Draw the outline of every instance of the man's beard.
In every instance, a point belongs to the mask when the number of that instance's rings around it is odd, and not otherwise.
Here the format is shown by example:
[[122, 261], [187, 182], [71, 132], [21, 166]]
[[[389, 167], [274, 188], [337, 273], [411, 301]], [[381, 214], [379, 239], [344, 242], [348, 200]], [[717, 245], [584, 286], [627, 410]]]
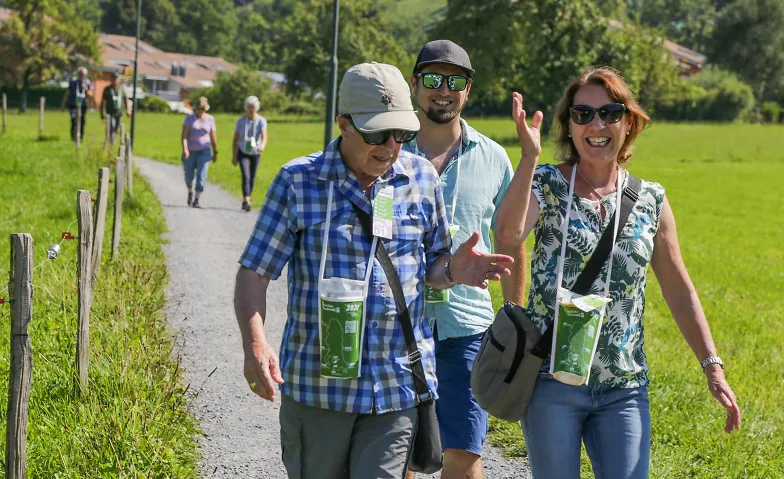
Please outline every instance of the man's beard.
[[448, 111], [440, 111], [433, 108], [429, 108], [425, 110], [420, 104], [419, 106], [420, 110], [424, 111], [428, 119], [433, 122], [437, 124], [446, 124], [450, 123], [456, 119], [460, 114], [465, 106], [465, 103], [458, 108], [454, 110]]

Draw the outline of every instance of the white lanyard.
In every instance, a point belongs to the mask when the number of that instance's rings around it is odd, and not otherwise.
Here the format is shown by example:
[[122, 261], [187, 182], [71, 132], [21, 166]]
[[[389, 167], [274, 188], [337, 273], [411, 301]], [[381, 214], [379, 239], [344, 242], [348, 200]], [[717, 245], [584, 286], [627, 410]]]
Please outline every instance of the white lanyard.
[[[454, 225], [454, 221], [459, 188], [460, 159], [463, 154], [463, 148], [462, 135], [461, 135], [456, 162], [456, 170], [454, 190], [453, 192], [452, 207], [450, 225]], [[414, 145], [415, 149], [415, 154], [418, 156], [422, 156], [417, 144], [416, 141]]]
[[[330, 182], [328, 198], [328, 204], [326, 220], [323, 238], [323, 244], [319, 274], [319, 283], [324, 279], [326, 260], [329, 242], [329, 233], [331, 222], [331, 217], [333, 202], [334, 182]], [[367, 295], [373, 264], [373, 260], [377, 246], [378, 237], [373, 235], [373, 238], [370, 255], [369, 259], [367, 263], [366, 272], [363, 289], [363, 297], [364, 299]]]
[[[249, 128], [252, 134], [254, 129], [255, 120], [250, 120], [246, 118], [245, 131], [245, 140], [247, 141], [250, 136], [249, 135]], [[255, 134], [251, 136], [255, 137]]]
[[[562, 241], [560, 257], [557, 273], [557, 284], [556, 319], [558, 312], [558, 304], [560, 300], [560, 291], [562, 284], [564, 266], [568, 233], [568, 229], [574, 193], [574, 188], [577, 169], [576, 163], [572, 169], [568, 195], [566, 211], [562, 231]], [[613, 257], [612, 250], [614, 249], [620, 221], [620, 212], [622, 197], [622, 193], [621, 188], [622, 184], [621, 169], [617, 167], [616, 201], [615, 216], [612, 247], [609, 257], [609, 261], [605, 286], [605, 296], [609, 295], [610, 280], [613, 263]]]

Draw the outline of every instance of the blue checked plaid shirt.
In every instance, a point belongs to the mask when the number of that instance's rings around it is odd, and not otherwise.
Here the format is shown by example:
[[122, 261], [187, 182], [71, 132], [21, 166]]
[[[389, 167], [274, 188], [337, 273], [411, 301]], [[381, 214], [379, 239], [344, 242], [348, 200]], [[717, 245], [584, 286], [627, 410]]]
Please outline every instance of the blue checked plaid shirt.
[[[372, 243], [363, 230], [353, 208], [352, 202], [372, 215], [371, 202], [363, 193], [356, 177], [343, 163], [337, 138], [324, 151], [294, 160], [283, 166], [271, 184], [254, 229], [239, 264], [275, 281], [288, 262], [288, 317], [279, 351], [284, 382], [281, 392], [304, 405], [349, 413], [380, 413], [416, 407], [415, 389], [404, 336], [398, 319], [393, 295], [382, 268], [375, 258], [370, 258], [372, 267], [366, 314], [361, 377], [354, 379], [321, 378], [318, 308], [318, 277], [330, 181], [335, 181], [335, 188], [325, 276], [364, 280]], [[393, 211], [393, 236], [391, 240], [382, 239], [400, 278], [408, 305], [429, 386], [436, 393], [434, 345], [431, 330], [424, 316], [424, 280], [426, 270], [439, 256], [450, 253], [451, 243], [439, 176], [429, 161], [401, 150], [397, 160], [373, 187], [372, 197], [386, 184], [394, 186]]]

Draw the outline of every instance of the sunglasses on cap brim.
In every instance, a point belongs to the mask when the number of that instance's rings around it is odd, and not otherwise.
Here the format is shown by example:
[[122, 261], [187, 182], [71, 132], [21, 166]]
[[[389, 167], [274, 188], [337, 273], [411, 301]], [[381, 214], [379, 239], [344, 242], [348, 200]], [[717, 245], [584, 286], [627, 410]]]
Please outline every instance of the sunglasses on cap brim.
[[387, 143], [388, 139], [392, 136], [395, 142], [399, 144], [406, 143], [414, 139], [417, 135], [418, 131], [413, 131], [401, 129], [392, 129], [373, 132], [363, 132], [355, 125], [350, 115], [343, 116], [348, 119], [353, 127], [362, 137], [365, 143], [369, 145], [381, 145]]
[[439, 89], [445, 81], [449, 90], [454, 91], [463, 91], [471, 81], [467, 76], [461, 75], [448, 75], [448, 76], [437, 73], [425, 72], [416, 73], [417, 78], [422, 78], [423, 86], [429, 89]]
[[584, 125], [588, 124], [593, 120], [596, 113], [598, 112], [599, 117], [605, 124], [613, 124], [620, 121], [627, 110], [627, 108], [624, 104], [612, 103], [596, 108], [586, 105], [575, 105], [569, 108], [571, 120], [578, 125]]

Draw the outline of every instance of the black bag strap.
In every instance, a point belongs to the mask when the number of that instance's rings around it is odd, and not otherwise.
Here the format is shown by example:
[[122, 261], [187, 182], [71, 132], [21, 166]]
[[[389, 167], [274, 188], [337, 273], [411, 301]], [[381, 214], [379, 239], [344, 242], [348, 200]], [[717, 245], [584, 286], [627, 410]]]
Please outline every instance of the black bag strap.
[[[602, 267], [607, 260], [613, 248], [613, 233], [616, 214], [620, 214], [619, 229], [616, 240], [620, 238], [622, 230], [638, 198], [641, 187], [641, 181], [627, 172], [628, 182], [623, 191], [620, 210], [615, 212], [607, 226], [587, 264], [581, 272], [571, 290], [580, 295], [588, 294]], [[537, 343], [532, 349], [532, 354], [544, 359], [550, 354], [554, 327], [554, 320]]]
[[[421, 359], [421, 353], [418, 348], [410, 316], [402, 286], [400, 280], [383, 242], [379, 238], [376, 251], [376, 256], [384, 271], [393, 294], [397, 310], [407, 347], [417, 398], [419, 404], [432, 402], [433, 397], [428, 385]], [[363, 229], [368, 236], [372, 238], [372, 219], [368, 213], [352, 202]]]

